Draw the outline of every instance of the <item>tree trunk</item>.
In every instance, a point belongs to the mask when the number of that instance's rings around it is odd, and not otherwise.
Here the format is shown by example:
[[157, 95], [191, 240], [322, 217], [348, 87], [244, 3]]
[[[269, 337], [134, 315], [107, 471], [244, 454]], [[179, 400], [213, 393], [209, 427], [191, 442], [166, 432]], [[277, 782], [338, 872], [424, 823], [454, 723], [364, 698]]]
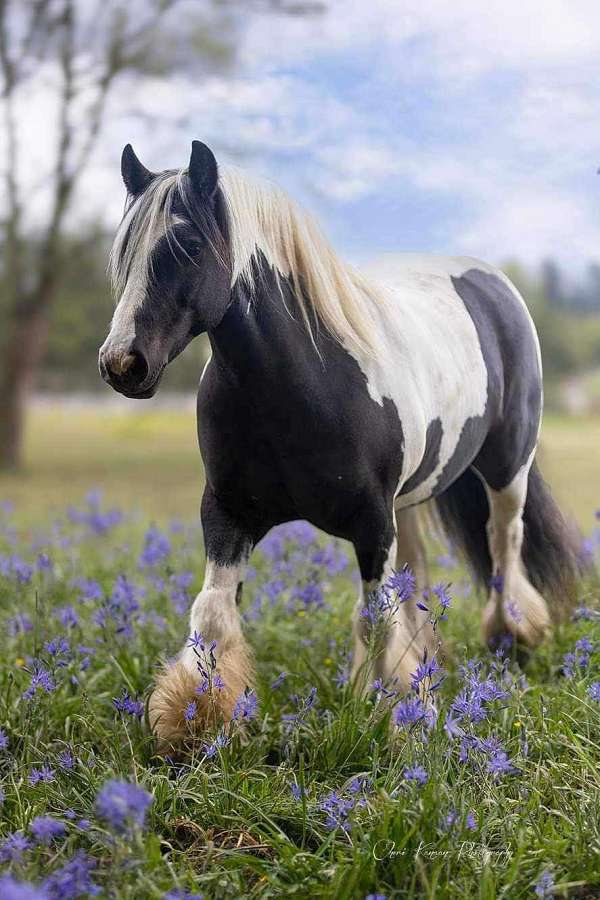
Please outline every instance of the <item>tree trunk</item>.
[[23, 463], [23, 444], [26, 404], [33, 385], [36, 372], [46, 347], [48, 332], [48, 317], [47, 302], [42, 305], [29, 305], [16, 316], [0, 363], [0, 469], [17, 469]]

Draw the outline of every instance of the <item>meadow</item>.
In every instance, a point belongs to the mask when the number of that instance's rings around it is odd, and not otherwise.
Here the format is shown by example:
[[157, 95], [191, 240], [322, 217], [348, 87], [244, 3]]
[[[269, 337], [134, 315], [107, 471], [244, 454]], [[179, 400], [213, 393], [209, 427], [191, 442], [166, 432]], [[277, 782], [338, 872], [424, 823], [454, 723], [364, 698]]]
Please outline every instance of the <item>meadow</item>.
[[[162, 759], [147, 728], [145, 704], [159, 660], [178, 651], [186, 635], [185, 614], [202, 581], [203, 551], [196, 515], [202, 481], [192, 413], [156, 411], [136, 415], [38, 410], [29, 424], [26, 472], [0, 479], [0, 613], [3, 651], [0, 666], [0, 898], [59, 900], [81, 897], [150, 898], [391, 898], [600, 897], [600, 588], [592, 576], [581, 584], [576, 607], [521, 671], [510, 649], [493, 657], [482, 646], [478, 630], [482, 598], [451, 549], [436, 534], [429, 537], [433, 591], [422, 600], [442, 642], [433, 667], [415, 675], [415, 693], [401, 698], [391, 685], [369, 684], [363, 698], [349, 688], [350, 615], [357, 591], [356, 565], [348, 547], [296, 522], [271, 533], [254, 554], [242, 604], [246, 633], [256, 655], [257, 691], [240, 699], [234, 722], [196, 738], [186, 756]], [[600, 552], [600, 530], [594, 513], [599, 491], [597, 455], [600, 422], [548, 418], [544, 432], [542, 466], [559, 499], [579, 518], [590, 558]], [[418, 700], [417, 686], [435, 699], [435, 716]]]

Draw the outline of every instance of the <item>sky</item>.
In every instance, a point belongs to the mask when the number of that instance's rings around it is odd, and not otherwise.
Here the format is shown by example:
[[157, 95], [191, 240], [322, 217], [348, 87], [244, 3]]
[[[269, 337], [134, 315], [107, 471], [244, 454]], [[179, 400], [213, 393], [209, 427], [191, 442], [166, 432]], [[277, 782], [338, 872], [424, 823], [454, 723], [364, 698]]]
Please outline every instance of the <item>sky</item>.
[[[152, 169], [185, 166], [193, 138], [207, 142], [221, 161], [231, 160], [280, 184], [316, 216], [342, 255], [358, 264], [385, 252], [415, 251], [474, 255], [497, 263], [516, 258], [531, 266], [550, 256], [575, 273], [600, 255], [600, 160], [600, 4], [586, 0], [490, 0], [481, 5], [470, 0], [395, 0], [332, 1], [323, 14], [307, 17], [249, 14], [239, 32], [238, 62], [231, 71], [203, 77], [147, 78], [121, 87], [111, 102], [106, 129], [78, 193], [74, 219], [101, 217], [110, 229], [117, 226], [124, 200], [118, 160], [124, 143], [131, 141], [143, 162]], [[23, 168], [40, 171], [52, 141], [52, 123], [44, 79], [30, 87], [22, 107]], [[40, 116], [45, 123], [46, 144], [39, 145]], [[42, 187], [31, 201], [43, 209]]]

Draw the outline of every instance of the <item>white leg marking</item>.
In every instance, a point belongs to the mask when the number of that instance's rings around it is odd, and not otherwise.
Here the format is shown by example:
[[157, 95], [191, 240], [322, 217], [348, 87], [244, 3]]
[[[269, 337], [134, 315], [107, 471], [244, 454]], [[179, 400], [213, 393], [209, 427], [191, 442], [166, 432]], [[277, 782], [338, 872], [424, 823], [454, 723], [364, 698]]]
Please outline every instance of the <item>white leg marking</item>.
[[[200, 728], [230, 719], [237, 699], [247, 687], [253, 684], [253, 670], [251, 654], [243, 636], [236, 601], [238, 586], [245, 575], [246, 561], [230, 566], [220, 566], [208, 559], [203, 587], [193, 603], [190, 616], [190, 634], [199, 633], [206, 648], [215, 640], [216, 672], [225, 686], [201, 693], [197, 690], [204, 678], [198, 668], [198, 657], [186, 638], [186, 644], [178, 660], [165, 668], [158, 678], [149, 705], [150, 722], [163, 748], [174, 745]], [[192, 701], [196, 705], [194, 714], [187, 719], [185, 713]]]
[[542, 640], [550, 628], [550, 616], [544, 599], [528, 580], [521, 555], [523, 539], [523, 523], [522, 518], [527, 494], [528, 476], [534, 453], [509, 485], [501, 491], [494, 491], [485, 485], [490, 508], [490, 517], [488, 523], [488, 542], [492, 559], [494, 578], [489, 599], [483, 614], [483, 637], [488, 641], [508, 632], [528, 646], [534, 646]]

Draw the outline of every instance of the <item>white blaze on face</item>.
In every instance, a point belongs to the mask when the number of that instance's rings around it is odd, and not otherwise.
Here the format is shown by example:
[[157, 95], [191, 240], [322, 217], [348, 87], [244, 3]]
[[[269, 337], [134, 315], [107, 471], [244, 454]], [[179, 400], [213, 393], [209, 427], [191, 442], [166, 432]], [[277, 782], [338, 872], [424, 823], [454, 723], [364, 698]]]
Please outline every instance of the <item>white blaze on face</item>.
[[173, 189], [177, 179], [177, 174], [171, 174], [148, 188], [146, 192], [133, 203], [122, 220], [112, 247], [109, 267], [115, 292], [120, 295], [111, 324], [110, 339], [115, 346], [129, 347], [135, 338], [135, 317], [147, 295], [149, 281], [152, 275], [152, 255], [158, 241], [175, 225], [183, 221], [178, 217], [168, 213], [168, 195]]

